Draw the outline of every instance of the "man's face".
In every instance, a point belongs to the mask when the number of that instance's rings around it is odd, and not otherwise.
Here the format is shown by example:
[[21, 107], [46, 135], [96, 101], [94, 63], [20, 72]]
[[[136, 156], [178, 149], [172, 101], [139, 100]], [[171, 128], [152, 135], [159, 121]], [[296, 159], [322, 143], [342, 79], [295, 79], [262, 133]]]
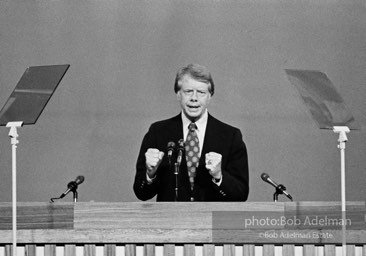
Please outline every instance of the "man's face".
[[189, 119], [193, 122], [197, 121], [203, 114], [206, 110], [211, 98], [211, 93], [210, 95], [209, 89], [210, 85], [209, 84], [193, 79], [190, 75], [186, 75], [179, 81], [180, 89], [177, 93], [177, 97], [181, 105], [183, 112], [186, 116]]

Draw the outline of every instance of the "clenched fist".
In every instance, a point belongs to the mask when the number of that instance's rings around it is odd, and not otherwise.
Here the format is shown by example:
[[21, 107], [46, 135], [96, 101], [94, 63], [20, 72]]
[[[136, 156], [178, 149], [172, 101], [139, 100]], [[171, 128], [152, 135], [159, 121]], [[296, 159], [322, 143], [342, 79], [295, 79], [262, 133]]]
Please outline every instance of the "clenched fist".
[[157, 149], [153, 148], [149, 148], [146, 152], [145, 154], [146, 162], [147, 173], [150, 178], [152, 178], [155, 176], [156, 172], [157, 169], [162, 161], [164, 154], [164, 152], [162, 152]]
[[216, 179], [221, 179], [222, 175], [221, 165], [222, 159], [222, 155], [218, 153], [214, 152], [210, 152], [205, 155], [205, 159], [206, 169], [208, 169], [211, 176]]

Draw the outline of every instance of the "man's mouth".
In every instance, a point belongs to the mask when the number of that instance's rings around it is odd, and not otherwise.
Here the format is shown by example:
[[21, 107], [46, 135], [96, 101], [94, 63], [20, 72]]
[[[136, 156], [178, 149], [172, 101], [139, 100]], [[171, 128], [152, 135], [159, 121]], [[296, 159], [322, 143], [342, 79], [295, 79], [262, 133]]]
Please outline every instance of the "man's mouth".
[[192, 110], [196, 110], [200, 108], [200, 106], [192, 106], [188, 105], [188, 108]]

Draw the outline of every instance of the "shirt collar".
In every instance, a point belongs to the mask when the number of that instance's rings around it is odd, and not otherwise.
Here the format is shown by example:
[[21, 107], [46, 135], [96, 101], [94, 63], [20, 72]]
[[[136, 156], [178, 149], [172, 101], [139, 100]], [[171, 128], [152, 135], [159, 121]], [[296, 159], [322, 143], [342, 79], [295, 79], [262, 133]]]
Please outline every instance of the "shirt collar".
[[[208, 113], [207, 108], [203, 114], [200, 119], [198, 119], [195, 123], [197, 126], [198, 131], [202, 131], [206, 129], [208, 118]], [[181, 115], [183, 124], [183, 128], [186, 130], [188, 130], [188, 127], [189, 125], [192, 121], [187, 118], [183, 112], [181, 112]]]

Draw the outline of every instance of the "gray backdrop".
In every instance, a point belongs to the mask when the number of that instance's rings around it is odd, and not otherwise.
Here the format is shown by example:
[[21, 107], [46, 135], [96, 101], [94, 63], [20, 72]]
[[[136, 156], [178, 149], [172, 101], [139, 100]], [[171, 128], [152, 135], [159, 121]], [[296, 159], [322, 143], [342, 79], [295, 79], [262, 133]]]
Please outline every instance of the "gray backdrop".
[[[217, 88], [209, 109], [212, 115], [241, 129], [248, 148], [250, 171], [250, 190], [249, 201], [271, 201], [274, 188], [260, 180], [260, 174], [265, 171], [276, 181], [285, 185], [296, 201], [340, 200], [340, 158], [337, 143], [338, 136], [331, 131], [318, 129], [293, 86], [287, 80], [284, 69], [310, 69], [324, 71], [332, 81], [361, 126], [365, 127], [366, 91], [366, 2], [345, 0], [268, 1], [233, 1], [163, 0], [155, 1], [85, 0], [81, 1], [67, 0], [0, 0], [0, 106], [2, 107], [26, 68], [30, 66], [70, 63], [70, 68], [36, 125], [19, 128], [18, 163], [18, 201], [48, 201], [50, 197], [59, 196], [66, 188], [67, 183], [80, 175], [85, 175], [85, 181], [79, 188], [79, 201], [137, 201], [132, 190], [135, 164], [142, 138], [152, 122], [178, 114], [180, 109], [173, 90], [174, 77], [178, 68], [189, 63], [201, 63], [211, 70]], [[362, 129], [350, 132], [346, 150], [347, 200], [365, 200], [365, 172], [366, 132]], [[0, 201], [11, 201], [11, 147], [7, 128], [0, 126]], [[70, 195], [63, 201], [71, 201]]]

